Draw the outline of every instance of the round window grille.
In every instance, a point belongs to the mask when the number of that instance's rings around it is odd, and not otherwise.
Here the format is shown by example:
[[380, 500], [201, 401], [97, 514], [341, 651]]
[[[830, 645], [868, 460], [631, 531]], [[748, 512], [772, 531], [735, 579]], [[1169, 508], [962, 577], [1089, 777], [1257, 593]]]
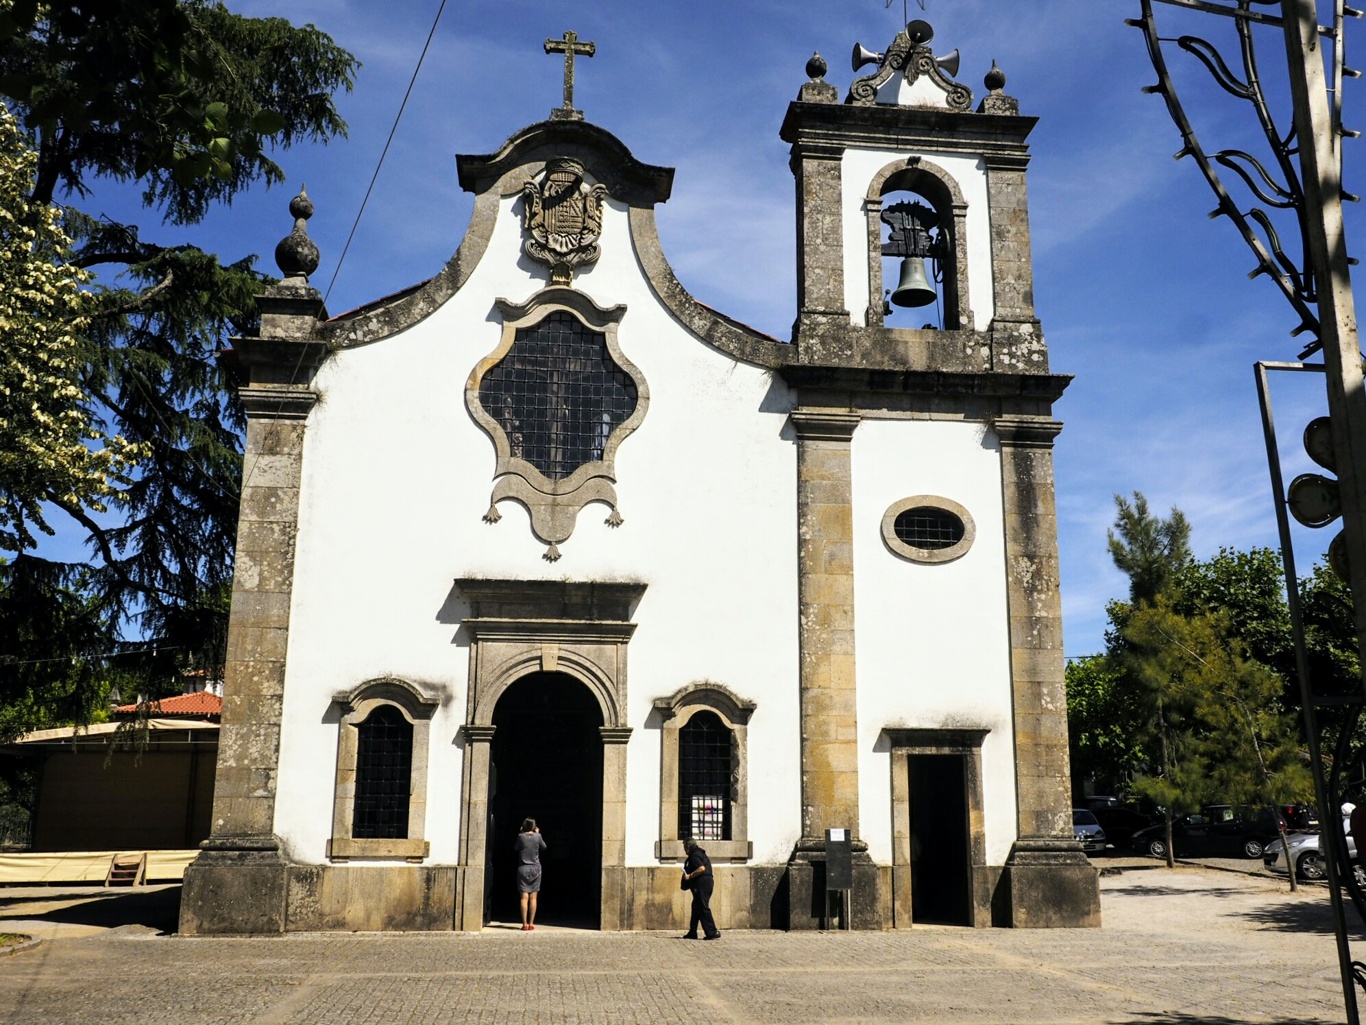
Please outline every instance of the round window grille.
[[895, 517], [893, 527], [896, 537], [905, 544], [915, 548], [934, 551], [950, 548], [962, 541], [965, 534], [964, 522], [956, 515], [946, 510], [932, 507], [920, 507], [901, 512]]
[[975, 524], [968, 510], [950, 499], [931, 495], [918, 495], [895, 502], [885, 513], [882, 522], [882, 534], [887, 547], [894, 553], [910, 561], [924, 563], [942, 563], [954, 560], [967, 553], [975, 538]]

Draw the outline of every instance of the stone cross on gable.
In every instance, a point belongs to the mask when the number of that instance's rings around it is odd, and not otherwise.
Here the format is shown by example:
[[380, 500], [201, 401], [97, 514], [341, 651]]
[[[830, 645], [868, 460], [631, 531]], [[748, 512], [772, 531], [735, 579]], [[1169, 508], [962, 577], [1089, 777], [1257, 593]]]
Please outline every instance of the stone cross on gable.
[[561, 39], [546, 39], [544, 49], [547, 54], [556, 53], [564, 53], [564, 102], [562, 107], [553, 109], [551, 115], [551, 119], [583, 120], [583, 113], [573, 107], [574, 70], [575, 56], [580, 55], [591, 57], [595, 54], [595, 44], [591, 42], [580, 42], [575, 31], [567, 30]]

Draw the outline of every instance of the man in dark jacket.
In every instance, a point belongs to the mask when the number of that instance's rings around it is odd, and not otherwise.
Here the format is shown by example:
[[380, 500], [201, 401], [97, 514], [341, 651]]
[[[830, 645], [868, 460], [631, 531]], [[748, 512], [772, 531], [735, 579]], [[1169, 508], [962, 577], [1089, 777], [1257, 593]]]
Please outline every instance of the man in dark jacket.
[[683, 870], [692, 894], [690, 929], [684, 938], [697, 940], [699, 921], [702, 925], [705, 940], [714, 940], [720, 937], [709, 904], [714, 888], [714, 877], [711, 862], [705, 850], [699, 846], [695, 840], [688, 838], [684, 844], [687, 856]]

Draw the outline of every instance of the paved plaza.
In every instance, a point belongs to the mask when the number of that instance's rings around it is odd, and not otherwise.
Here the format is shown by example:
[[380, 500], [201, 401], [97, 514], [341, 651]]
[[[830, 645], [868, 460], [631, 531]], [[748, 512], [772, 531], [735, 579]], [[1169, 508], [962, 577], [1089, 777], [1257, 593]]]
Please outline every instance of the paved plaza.
[[[1291, 895], [1285, 880], [1206, 869], [1107, 859], [1123, 871], [1102, 877], [1104, 927], [1099, 930], [979, 930], [928, 926], [892, 933], [729, 932], [717, 943], [688, 942], [664, 933], [609, 934], [540, 928], [533, 933], [491, 928], [480, 934], [312, 934], [265, 938], [183, 938], [172, 935], [178, 887], [114, 894], [99, 888], [0, 890], [0, 929], [41, 936], [39, 946], [0, 959], [0, 1023], [79, 1023], [321, 1025], [434, 1023], [661, 1025], [678, 1022], [756, 1025], [853, 1022], [1054, 1023], [1178, 1025], [1344, 1021], [1326, 889], [1315, 885]], [[1366, 936], [1349, 906], [1359, 957], [1366, 953]]]

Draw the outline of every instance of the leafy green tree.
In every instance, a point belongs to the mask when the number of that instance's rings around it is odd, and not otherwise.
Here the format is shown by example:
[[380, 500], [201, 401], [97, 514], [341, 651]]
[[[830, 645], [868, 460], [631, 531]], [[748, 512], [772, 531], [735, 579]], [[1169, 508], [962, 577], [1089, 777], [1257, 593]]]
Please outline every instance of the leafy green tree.
[[[1164, 520], [1152, 514], [1144, 497], [1136, 493], [1132, 503], [1116, 496], [1117, 520], [1108, 542], [1117, 566], [1130, 576], [1130, 602], [1111, 602], [1106, 654], [1097, 666], [1085, 667], [1128, 701], [1131, 745], [1122, 750], [1134, 774], [1133, 790], [1165, 808], [1168, 864], [1173, 864], [1172, 827], [1174, 818], [1213, 799], [1268, 806], [1307, 798], [1312, 789], [1310, 774], [1303, 762], [1296, 721], [1285, 699], [1284, 666], [1293, 665], [1288, 615], [1282, 591], [1279, 558], [1266, 548], [1246, 553], [1224, 550], [1205, 563], [1191, 559], [1188, 523], [1178, 509]], [[1084, 700], [1077, 706], [1084, 727], [1094, 715]], [[1091, 699], [1092, 693], [1078, 689], [1078, 696]]]
[[1279, 553], [1271, 548], [1254, 548], [1247, 553], [1223, 547], [1213, 558], [1187, 563], [1172, 579], [1172, 607], [1181, 614], [1217, 613], [1224, 617], [1226, 628], [1246, 646], [1248, 657], [1273, 670], [1292, 687], [1286, 707], [1298, 707], [1298, 695], [1295, 686], [1295, 657], [1289, 611], [1285, 596], [1283, 567]]
[[1066, 667], [1066, 685], [1071, 766], [1075, 792], [1082, 793], [1081, 780], [1090, 780], [1104, 785], [1106, 793], [1128, 792], [1134, 775], [1142, 769], [1146, 760], [1142, 738], [1147, 725], [1146, 709], [1136, 688], [1128, 685], [1121, 672], [1103, 655], [1071, 660]]
[[[84, 354], [72, 405], [90, 411], [97, 428], [137, 451], [138, 468], [121, 487], [122, 501], [103, 516], [90, 502], [67, 501], [60, 479], [44, 479], [46, 510], [59, 510], [85, 538], [91, 557], [83, 562], [59, 563], [13, 547], [0, 599], [0, 662], [13, 668], [92, 649], [107, 652], [127, 628], [150, 640], [146, 654], [119, 658], [120, 667], [139, 666], [146, 678], [141, 689], [155, 697], [185, 666], [221, 664], [236, 523], [242, 418], [229, 371], [216, 360], [229, 335], [251, 330], [262, 279], [251, 255], [226, 263], [194, 246], [191, 236], [173, 244], [148, 241], [136, 227], [87, 216], [68, 204], [64, 223], [75, 244], [70, 264], [93, 275]], [[138, 183], [144, 203], [171, 225], [190, 225], [252, 184], [284, 179], [270, 152], [306, 141], [325, 141], [345, 130], [331, 94], [351, 85], [357, 62], [321, 31], [276, 18], [243, 18], [215, 0], [0, 0], [0, 89], [36, 147], [37, 163], [28, 203], [83, 200], [101, 183]], [[46, 610], [75, 594], [89, 609], [89, 631], [68, 637], [77, 618], [49, 617]], [[36, 523], [27, 505], [18, 532]]]

